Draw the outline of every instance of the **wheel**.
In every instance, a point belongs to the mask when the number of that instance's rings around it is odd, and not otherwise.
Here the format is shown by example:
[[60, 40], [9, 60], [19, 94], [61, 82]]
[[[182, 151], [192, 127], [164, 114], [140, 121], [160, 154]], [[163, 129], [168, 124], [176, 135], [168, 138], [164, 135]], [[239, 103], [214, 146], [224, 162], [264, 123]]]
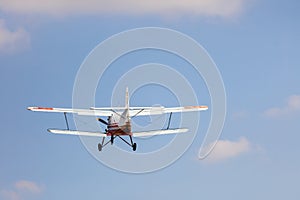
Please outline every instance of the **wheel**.
[[101, 151], [102, 151], [102, 146], [99, 142], [98, 146], [98, 150]]
[[114, 136], [112, 134], [111, 139], [111, 145], [113, 145], [114, 141]]
[[135, 142], [132, 146], [134, 152], [135, 150], [136, 152], [137, 145]]

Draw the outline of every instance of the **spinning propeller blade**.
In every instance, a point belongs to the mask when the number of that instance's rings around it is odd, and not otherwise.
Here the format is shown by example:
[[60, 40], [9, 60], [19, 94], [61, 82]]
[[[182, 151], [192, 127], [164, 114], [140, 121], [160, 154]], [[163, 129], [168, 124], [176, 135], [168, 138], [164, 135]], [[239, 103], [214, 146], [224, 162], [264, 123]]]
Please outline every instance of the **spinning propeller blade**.
[[107, 124], [109, 123], [104, 120], [100, 118], [97, 118], [98, 121], [106, 125], [109, 125]]

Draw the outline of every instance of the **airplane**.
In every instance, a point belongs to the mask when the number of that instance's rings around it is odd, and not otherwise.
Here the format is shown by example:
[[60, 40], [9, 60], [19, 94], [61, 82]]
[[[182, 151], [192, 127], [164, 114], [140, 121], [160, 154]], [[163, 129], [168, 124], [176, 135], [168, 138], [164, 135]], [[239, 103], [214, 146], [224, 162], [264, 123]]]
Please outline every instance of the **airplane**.
[[[160, 107], [129, 107], [129, 95], [128, 88], [126, 88], [125, 101], [125, 107], [91, 107], [88, 109], [60, 108], [44, 107], [28, 107], [27, 109], [31, 111], [46, 112], [63, 113], [65, 118], [67, 129], [46, 129], [50, 132], [56, 134], [63, 134], [83, 136], [89, 136], [100, 137], [102, 138], [102, 142], [98, 144], [98, 150], [102, 151], [103, 147], [110, 143], [113, 144], [115, 138], [119, 138], [131, 147], [134, 152], [137, 148], [137, 144], [133, 142], [133, 137], [140, 137], [171, 134], [184, 133], [189, 130], [186, 128], [170, 128], [172, 113], [183, 112], [203, 111], [208, 109], [208, 106], [195, 106], [173, 107], [167, 108], [162, 106]], [[160, 114], [169, 114], [168, 124], [166, 129], [146, 131], [140, 132], [132, 132], [131, 125], [131, 119], [138, 116], [143, 116], [158, 115]], [[66, 113], [89, 116], [97, 116], [97, 120], [106, 126], [105, 132], [96, 132], [76, 130], [70, 130]], [[130, 142], [129, 142], [122, 137], [129, 136]], [[110, 140], [105, 142], [105, 137], [110, 137]], [[108, 117], [106, 121], [99, 117]]]

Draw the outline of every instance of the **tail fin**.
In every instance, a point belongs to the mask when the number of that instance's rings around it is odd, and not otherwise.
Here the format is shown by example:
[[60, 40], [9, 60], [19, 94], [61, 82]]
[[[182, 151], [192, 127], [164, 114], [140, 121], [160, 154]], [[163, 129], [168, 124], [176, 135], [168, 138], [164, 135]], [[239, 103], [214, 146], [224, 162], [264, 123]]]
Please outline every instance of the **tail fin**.
[[[126, 123], [129, 122], [130, 124], [129, 109], [129, 96], [128, 87], [126, 88], [125, 101], [125, 108], [123, 112], [120, 116], [119, 123], [119, 127], [124, 130], [127, 126]], [[125, 126], [125, 128], [123, 127], [121, 126]]]
[[129, 96], [128, 87], [126, 87], [126, 91], [125, 100], [125, 106], [128, 110], [129, 108]]

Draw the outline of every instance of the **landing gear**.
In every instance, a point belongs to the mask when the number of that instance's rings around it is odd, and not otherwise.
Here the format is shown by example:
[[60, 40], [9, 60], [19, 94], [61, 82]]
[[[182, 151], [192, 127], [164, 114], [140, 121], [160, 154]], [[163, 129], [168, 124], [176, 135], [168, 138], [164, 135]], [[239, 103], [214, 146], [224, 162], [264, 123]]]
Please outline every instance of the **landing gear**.
[[102, 151], [102, 146], [99, 142], [98, 146], [98, 150], [101, 151]]
[[111, 139], [105, 143], [104, 144], [105, 138], [104, 136], [102, 139], [102, 143], [99, 143], [98, 146], [98, 150], [101, 151], [102, 151], [103, 147], [110, 143], [113, 144], [115, 138], [117, 137], [119, 138], [131, 147], [132, 147], [132, 150], [135, 151], [136, 151], [137, 147], [137, 144], [132, 142], [134, 141], [133, 140], [131, 135], [129, 135], [130, 137], [130, 143], [124, 139], [124, 138], [119, 135], [111, 135]]
[[109, 141], [105, 143], [104, 144], [105, 138], [104, 136], [102, 139], [102, 142], [98, 144], [98, 148], [99, 152], [102, 151], [103, 147], [107, 145], [110, 141]]
[[135, 150], [136, 152], [137, 144], [136, 143], [133, 143], [132, 147], [134, 152]]
[[111, 140], [111, 145], [113, 145], [114, 140], [114, 136], [112, 135], [111, 134], [111, 138], [110, 142]]
[[131, 135], [129, 136], [130, 138], [131, 145], [129, 146], [132, 146], [133, 151], [136, 151], [137, 145], [136, 143], [133, 143], [132, 136]]

